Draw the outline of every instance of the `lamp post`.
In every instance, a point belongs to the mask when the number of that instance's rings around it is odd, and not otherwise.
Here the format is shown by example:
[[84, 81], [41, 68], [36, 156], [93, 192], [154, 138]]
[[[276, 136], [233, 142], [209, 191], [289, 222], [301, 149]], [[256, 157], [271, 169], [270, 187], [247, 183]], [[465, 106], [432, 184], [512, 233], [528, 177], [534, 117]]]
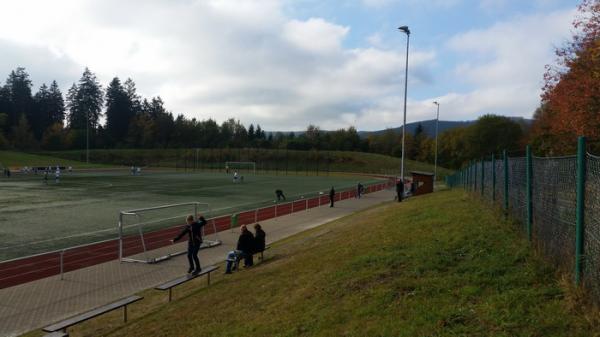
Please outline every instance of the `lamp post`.
[[89, 163], [89, 122], [90, 120], [89, 115], [89, 111], [87, 111], [86, 116], [87, 117], [86, 124], [86, 163], [90, 164]]
[[439, 116], [439, 111], [440, 103], [436, 101], [432, 102], [437, 106], [436, 124], [435, 139], [435, 145], [434, 174], [434, 182], [436, 181], [437, 177], [437, 167], [438, 147], [438, 136]]
[[[407, 34], [406, 54], [405, 77], [404, 100], [404, 112], [403, 116], [402, 137], [402, 144], [401, 167], [401, 180], [404, 181], [404, 168], [405, 146], [405, 137], [406, 129], [405, 131], [406, 121], [407, 97], [407, 91], [408, 69], [408, 57], [409, 49], [410, 31], [408, 26], [402, 26], [397, 29]], [[404, 191], [401, 192], [404, 193]]]

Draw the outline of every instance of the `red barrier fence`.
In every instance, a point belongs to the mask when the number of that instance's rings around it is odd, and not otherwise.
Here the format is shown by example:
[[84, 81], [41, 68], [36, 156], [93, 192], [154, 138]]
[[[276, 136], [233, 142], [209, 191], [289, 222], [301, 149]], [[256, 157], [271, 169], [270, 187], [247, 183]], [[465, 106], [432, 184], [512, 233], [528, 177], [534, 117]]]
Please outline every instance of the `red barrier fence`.
[[[0, 289], [79, 269], [118, 259], [118, 239], [114, 239], [75, 247], [67, 248], [63, 250], [36, 255], [0, 263]], [[314, 198], [297, 200], [289, 202], [242, 212], [238, 213], [238, 225], [254, 223], [329, 204], [329, 195], [322, 195]], [[170, 240], [181, 230], [181, 226], [176, 226], [144, 234], [144, 238], [147, 250], [157, 249], [171, 244]], [[143, 252], [142, 240], [137, 234], [123, 238], [123, 256], [129, 256]], [[217, 231], [220, 232], [231, 228], [231, 214], [208, 219], [210, 225], [213, 221]], [[391, 186], [391, 181], [365, 186], [365, 193], [370, 193], [382, 190]], [[356, 189], [340, 191], [335, 194], [335, 201], [345, 200], [356, 196]], [[214, 233], [212, 226], [205, 226], [205, 235]]]

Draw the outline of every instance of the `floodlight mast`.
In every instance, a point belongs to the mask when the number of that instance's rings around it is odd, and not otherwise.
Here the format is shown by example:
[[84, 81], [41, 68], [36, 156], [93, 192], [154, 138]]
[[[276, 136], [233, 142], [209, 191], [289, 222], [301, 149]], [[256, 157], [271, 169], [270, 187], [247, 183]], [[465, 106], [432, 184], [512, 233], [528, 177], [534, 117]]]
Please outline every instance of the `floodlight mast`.
[[438, 148], [438, 140], [439, 120], [439, 113], [440, 103], [436, 101], [432, 102], [437, 106], [436, 122], [435, 141], [435, 149], [434, 170], [434, 182], [436, 181], [437, 177], [437, 168]]
[[[401, 179], [404, 180], [404, 168], [405, 146], [406, 120], [407, 104], [407, 91], [408, 69], [409, 43], [410, 37], [410, 31], [408, 26], [400, 26], [398, 29], [403, 32], [407, 35], [406, 52], [405, 77], [404, 100], [403, 127], [402, 125], [402, 143], [401, 166]], [[404, 188], [401, 193], [404, 194]]]

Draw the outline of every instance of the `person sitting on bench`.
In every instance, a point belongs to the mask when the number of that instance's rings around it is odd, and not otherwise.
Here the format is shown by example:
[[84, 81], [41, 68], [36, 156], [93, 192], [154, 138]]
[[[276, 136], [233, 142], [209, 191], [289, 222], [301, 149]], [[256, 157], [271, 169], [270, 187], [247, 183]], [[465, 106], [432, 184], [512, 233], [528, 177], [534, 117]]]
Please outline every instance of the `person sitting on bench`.
[[254, 243], [254, 236], [247, 228], [245, 224], [240, 227], [241, 233], [238, 240], [237, 246], [237, 250], [242, 251], [241, 255], [244, 259], [244, 266], [249, 267], [253, 265]]
[[225, 273], [230, 275], [231, 271], [236, 270], [239, 264], [239, 262], [243, 257], [245, 267], [253, 266], [253, 255], [255, 247], [254, 238], [251, 232], [247, 229], [246, 225], [240, 226], [241, 233], [239, 237], [236, 250], [231, 251], [228, 253], [226, 261], [227, 261], [226, 269]]

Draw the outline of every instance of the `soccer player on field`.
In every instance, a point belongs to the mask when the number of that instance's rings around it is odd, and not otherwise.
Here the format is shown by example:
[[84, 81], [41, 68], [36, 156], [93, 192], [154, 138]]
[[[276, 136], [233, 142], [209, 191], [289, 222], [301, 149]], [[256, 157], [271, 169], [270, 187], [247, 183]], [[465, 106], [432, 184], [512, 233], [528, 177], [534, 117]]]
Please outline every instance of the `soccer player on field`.
[[235, 184], [238, 180], [238, 172], [236, 171], [234, 171], [233, 180], [233, 181]]
[[284, 195], [282, 190], [280, 189], [278, 189], [274, 192], [276, 193], [277, 201], [285, 200], [283, 201], [287, 200], [286, 199]]

